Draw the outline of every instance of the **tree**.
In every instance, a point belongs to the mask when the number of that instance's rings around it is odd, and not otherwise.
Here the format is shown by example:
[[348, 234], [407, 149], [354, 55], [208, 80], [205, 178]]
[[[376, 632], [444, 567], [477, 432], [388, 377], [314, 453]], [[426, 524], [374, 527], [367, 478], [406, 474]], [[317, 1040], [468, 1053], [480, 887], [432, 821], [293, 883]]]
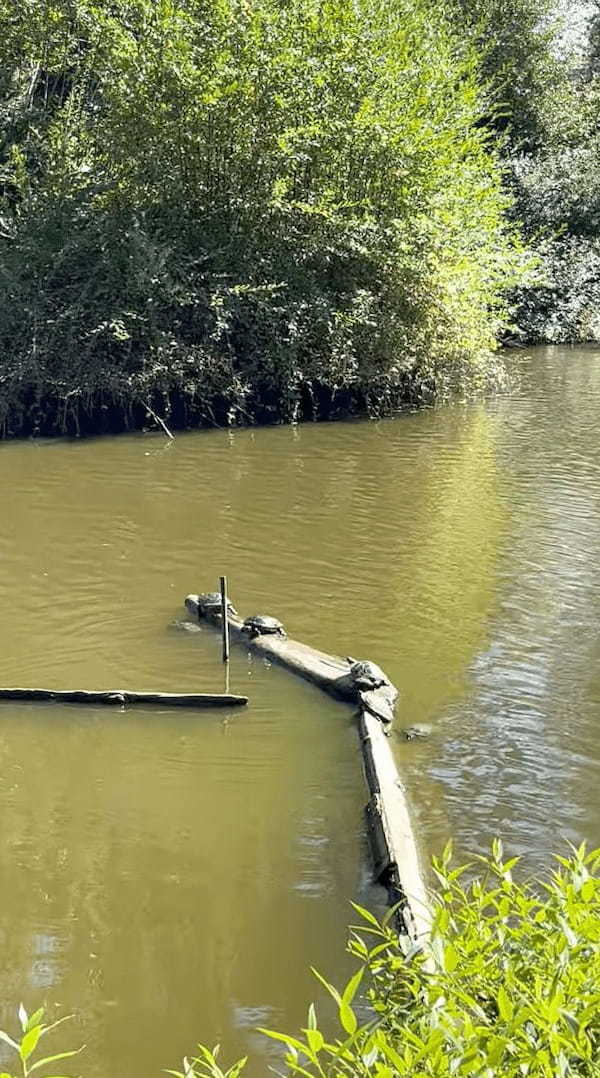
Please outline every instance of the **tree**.
[[0, 0], [0, 70], [4, 71], [5, 240], [0, 265], [7, 286], [0, 297], [0, 340], [6, 356], [4, 378], [13, 431], [32, 419], [31, 400], [43, 402], [39, 420], [44, 430], [65, 415], [74, 430], [105, 404], [110, 412], [154, 396], [161, 406], [179, 408], [180, 422], [218, 408], [220, 417], [290, 418], [310, 398], [354, 404], [388, 407], [408, 390], [481, 367], [503, 319], [503, 293], [518, 272], [518, 245], [504, 221], [500, 172], [483, 127], [477, 58], [426, 0], [402, 0], [391, 7], [382, 0], [179, 0], [115, 0], [109, 5], [83, 0], [29, 0], [25, 14], [15, 14], [9, 0]]

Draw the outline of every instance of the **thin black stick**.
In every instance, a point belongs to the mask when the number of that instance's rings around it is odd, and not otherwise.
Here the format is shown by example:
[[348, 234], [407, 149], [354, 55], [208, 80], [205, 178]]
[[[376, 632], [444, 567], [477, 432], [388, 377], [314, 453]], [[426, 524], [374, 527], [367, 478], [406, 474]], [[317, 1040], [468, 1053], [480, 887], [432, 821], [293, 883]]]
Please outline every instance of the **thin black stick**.
[[174, 440], [174, 436], [169, 429], [164, 421], [150, 406], [146, 401], [142, 400], [142, 402], [147, 411], [150, 415], [162, 429], [165, 434], [170, 440]]
[[220, 580], [221, 604], [222, 630], [223, 656], [223, 663], [229, 663], [229, 634], [228, 613], [227, 584], [227, 578], [221, 575]]
[[6, 688], [0, 687], [0, 700], [21, 701], [52, 701], [62, 703], [110, 705], [159, 705], [165, 707], [206, 707], [243, 705], [247, 703], [247, 697], [225, 694], [140, 692], [120, 689], [101, 691], [77, 690], [62, 690], [14, 687]]

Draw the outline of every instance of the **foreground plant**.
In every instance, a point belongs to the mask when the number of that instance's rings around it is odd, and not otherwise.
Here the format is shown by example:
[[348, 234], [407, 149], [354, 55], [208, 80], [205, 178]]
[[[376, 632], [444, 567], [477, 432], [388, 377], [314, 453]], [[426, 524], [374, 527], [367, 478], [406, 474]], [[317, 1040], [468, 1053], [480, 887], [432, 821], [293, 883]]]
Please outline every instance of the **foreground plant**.
[[[25, 1078], [35, 1072], [39, 1072], [39, 1078], [57, 1078], [46, 1070], [51, 1064], [77, 1055], [82, 1049], [64, 1051], [33, 1060], [34, 1055], [41, 1039], [72, 1016], [66, 1016], [48, 1025], [43, 1025], [44, 1008], [39, 1008], [30, 1017], [22, 1004], [18, 1008], [18, 1018], [21, 1026], [22, 1036], [17, 1040], [4, 1031], [0, 1029], [0, 1040], [12, 1048], [19, 1058], [19, 1076]], [[5, 1071], [0, 1074], [0, 1078], [16, 1078], [16, 1076]]]
[[[283, 1043], [288, 1075], [366, 1078], [473, 1076], [480, 1078], [555, 1078], [600, 1076], [600, 849], [588, 854], [583, 845], [568, 858], [558, 857], [550, 879], [520, 885], [511, 876], [517, 857], [504, 862], [501, 842], [495, 841], [490, 858], [479, 858], [482, 871], [473, 879], [473, 866], [452, 867], [450, 846], [433, 862], [438, 884], [430, 943], [404, 958], [390, 924], [391, 912], [379, 923], [369, 911], [355, 906], [363, 923], [351, 929], [349, 949], [359, 959], [360, 967], [341, 993], [317, 975], [336, 1003], [341, 1035], [333, 1039], [319, 1024], [314, 1006], [309, 1008], [307, 1025], [300, 1036], [262, 1030], [270, 1038]], [[238, 1078], [245, 1060], [223, 1072], [214, 1053], [202, 1048], [199, 1058], [186, 1062], [181, 1078]], [[369, 1019], [360, 1023], [356, 999], [361, 989], [360, 1011]]]

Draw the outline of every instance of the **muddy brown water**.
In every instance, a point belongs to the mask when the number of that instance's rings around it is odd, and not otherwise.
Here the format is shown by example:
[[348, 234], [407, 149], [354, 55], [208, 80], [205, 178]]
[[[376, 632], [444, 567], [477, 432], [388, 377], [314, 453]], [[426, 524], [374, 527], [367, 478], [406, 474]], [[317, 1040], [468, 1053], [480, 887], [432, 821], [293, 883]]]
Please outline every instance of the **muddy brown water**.
[[[517, 377], [511, 391], [484, 402], [448, 406], [387, 421], [180, 435], [170, 446], [159, 434], [73, 443], [14, 443], [0, 446], [0, 683], [36, 686], [211, 691], [225, 688], [218, 641], [211, 630], [185, 631], [182, 599], [187, 592], [212, 587], [226, 570], [238, 609], [279, 615], [293, 635], [327, 650], [377, 660], [403, 690], [398, 724], [430, 723], [429, 741], [394, 742], [425, 859], [452, 835], [461, 856], [484, 850], [496, 833], [536, 871], [568, 840], [598, 842], [600, 807], [600, 352], [556, 349], [509, 357]], [[91, 1078], [146, 1078], [174, 1065], [200, 1041], [223, 1043], [228, 1059], [248, 1051], [251, 1078], [266, 1073], [270, 1049], [253, 1031], [260, 1025], [291, 1029], [302, 1024], [308, 1002], [319, 997], [310, 964], [339, 983], [350, 970], [343, 946], [351, 898], [378, 908], [380, 891], [371, 887], [362, 813], [365, 798], [351, 712], [300, 681], [234, 649], [229, 684], [252, 699], [246, 712], [119, 711], [7, 704], [0, 705], [1, 1023], [13, 1030], [15, 1005], [46, 1003], [51, 1014], [76, 1013], [52, 1045], [88, 1045], [75, 1070]]]

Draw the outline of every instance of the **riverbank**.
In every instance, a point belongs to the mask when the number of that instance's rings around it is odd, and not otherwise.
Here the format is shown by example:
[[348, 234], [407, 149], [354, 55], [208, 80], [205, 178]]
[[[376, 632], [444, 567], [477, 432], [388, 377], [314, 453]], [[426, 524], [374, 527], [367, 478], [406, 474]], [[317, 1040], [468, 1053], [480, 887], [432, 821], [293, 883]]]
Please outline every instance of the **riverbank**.
[[284, 393], [267, 386], [242, 397], [224, 392], [209, 395], [177, 385], [167, 389], [163, 385], [145, 387], [138, 392], [130, 386], [120, 389], [68, 390], [62, 394], [53, 389], [45, 395], [37, 388], [29, 387], [3, 403], [3, 417], [0, 423], [0, 439], [32, 437], [82, 437], [117, 434], [159, 428], [161, 420], [172, 431], [220, 427], [226, 428], [360, 417], [381, 417], [390, 415], [404, 408], [430, 403], [436, 397], [432, 378], [411, 377], [407, 374], [404, 378], [386, 386], [351, 387], [337, 388], [314, 381], [303, 382]]

